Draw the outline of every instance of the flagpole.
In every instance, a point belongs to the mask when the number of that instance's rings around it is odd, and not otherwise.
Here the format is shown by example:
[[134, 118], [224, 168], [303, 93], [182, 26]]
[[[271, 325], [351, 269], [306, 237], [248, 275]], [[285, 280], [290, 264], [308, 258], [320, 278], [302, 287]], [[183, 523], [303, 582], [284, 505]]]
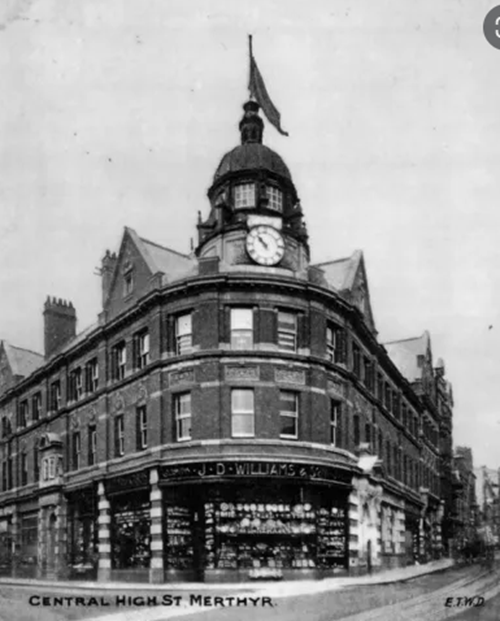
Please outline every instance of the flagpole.
[[252, 80], [252, 60], [253, 56], [252, 39], [252, 35], [250, 34], [248, 35], [249, 55], [249, 74], [248, 87], [250, 98], [252, 101], [254, 98], [252, 92], [251, 84]]

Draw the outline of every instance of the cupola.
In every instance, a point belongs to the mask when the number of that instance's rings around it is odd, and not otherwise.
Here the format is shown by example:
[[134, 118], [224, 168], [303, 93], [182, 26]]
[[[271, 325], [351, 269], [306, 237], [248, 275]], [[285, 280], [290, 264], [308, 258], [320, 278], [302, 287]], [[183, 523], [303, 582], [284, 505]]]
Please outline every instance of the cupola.
[[279, 154], [263, 144], [264, 122], [259, 114], [260, 106], [255, 100], [249, 100], [243, 106], [244, 114], [239, 124], [240, 144], [224, 155], [216, 169], [208, 195], [211, 208], [208, 218], [203, 221], [200, 214], [198, 225], [199, 240], [198, 254], [206, 242], [222, 232], [247, 227], [249, 217], [255, 215], [278, 219], [283, 233], [292, 236], [307, 249], [307, 233], [299, 200], [289, 169]]

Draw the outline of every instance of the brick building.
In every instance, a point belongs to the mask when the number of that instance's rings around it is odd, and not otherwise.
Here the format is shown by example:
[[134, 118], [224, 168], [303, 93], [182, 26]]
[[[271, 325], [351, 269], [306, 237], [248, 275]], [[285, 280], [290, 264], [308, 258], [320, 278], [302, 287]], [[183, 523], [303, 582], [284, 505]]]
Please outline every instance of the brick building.
[[222, 157], [208, 193], [210, 207], [207, 219], [198, 218], [198, 247], [189, 257], [154, 243], [125, 228], [118, 254], [107, 251], [102, 261], [102, 310], [95, 324], [76, 335], [76, 312], [70, 302], [48, 298], [44, 306], [45, 348], [43, 356], [2, 343], [0, 354], [0, 458], [2, 477], [0, 500], [0, 544], [3, 550], [0, 571], [17, 575], [94, 577], [151, 581], [188, 580], [222, 581], [267, 576], [308, 577], [410, 563], [439, 553], [442, 512], [439, 460], [440, 417], [427, 391], [434, 378], [429, 345], [417, 360], [420, 377], [408, 376], [398, 364], [394, 346], [385, 348], [378, 342], [362, 253], [319, 265], [311, 265], [304, 215], [290, 171], [279, 155], [262, 144], [263, 126], [256, 102], [247, 102], [240, 125], [241, 144]]

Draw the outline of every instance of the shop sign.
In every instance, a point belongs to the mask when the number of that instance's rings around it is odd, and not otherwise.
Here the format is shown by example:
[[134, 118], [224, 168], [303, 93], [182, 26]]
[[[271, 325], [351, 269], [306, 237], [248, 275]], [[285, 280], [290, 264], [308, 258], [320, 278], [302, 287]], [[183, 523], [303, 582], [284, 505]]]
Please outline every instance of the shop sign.
[[205, 462], [166, 466], [160, 467], [160, 481], [167, 481], [183, 479], [237, 478], [249, 478], [258, 477], [338, 482], [344, 484], [350, 484], [352, 477], [350, 472], [340, 469], [326, 466], [285, 462], [276, 462], [219, 461], [217, 462]]
[[111, 494], [123, 492], [134, 489], [145, 488], [149, 488], [149, 471], [145, 470], [144, 471], [138, 472], [115, 478], [106, 481], [106, 492]]

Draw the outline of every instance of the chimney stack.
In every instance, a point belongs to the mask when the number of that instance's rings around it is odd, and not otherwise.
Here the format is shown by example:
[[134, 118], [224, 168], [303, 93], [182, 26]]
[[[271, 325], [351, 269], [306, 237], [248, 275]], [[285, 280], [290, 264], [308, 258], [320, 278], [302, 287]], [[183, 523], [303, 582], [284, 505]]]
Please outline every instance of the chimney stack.
[[106, 303], [109, 293], [113, 276], [117, 261], [117, 257], [116, 253], [111, 253], [107, 250], [102, 260], [100, 273], [102, 278], [102, 299], [103, 309], [106, 305]]
[[76, 311], [71, 302], [64, 300], [53, 298], [48, 296], [44, 306], [44, 334], [45, 358], [47, 359], [55, 352], [76, 336]]

